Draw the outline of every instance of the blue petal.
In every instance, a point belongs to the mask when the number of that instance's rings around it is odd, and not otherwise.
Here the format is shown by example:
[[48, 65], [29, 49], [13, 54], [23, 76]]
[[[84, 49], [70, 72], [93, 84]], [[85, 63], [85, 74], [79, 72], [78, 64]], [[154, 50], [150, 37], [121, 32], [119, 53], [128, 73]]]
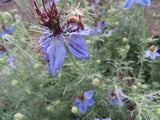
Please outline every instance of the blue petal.
[[102, 29], [101, 28], [97, 28], [92, 32], [95, 34], [102, 33]]
[[123, 6], [123, 9], [129, 8], [130, 7], [134, 4], [135, 0], [126, 0]]
[[93, 99], [90, 99], [85, 101], [88, 106], [90, 106], [94, 104], [94, 103]]
[[74, 32], [76, 33], [80, 35], [89, 36], [92, 32], [94, 30], [89, 27], [85, 27], [84, 30], [81, 30], [80, 28], [79, 33], [78, 32]]
[[123, 102], [118, 100], [117, 98], [116, 100], [117, 104], [122, 107], [123, 107]]
[[64, 50], [64, 44], [62, 40], [61, 43], [61, 47], [58, 43], [58, 39], [56, 38], [54, 42], [53, 40], [51, 44], [49, 48], [48, 46], [47, 52], [47, 56], [49, 60], [49, 74], [51, 70], [52, 72], [52, 74], [55, 79], [57, 73], [59, 70], [62, 65], [63, 67], [64, 61], [64, 59], [66, 55], [66, 52]]
[[77, 98], [74, 105], [78, 107], [79, 107], [81, 100]]
[[114, 32], [116, 31], [112, 29], [108, 31], [109, 36], [112, 36], [112, 32]]
[[[46, 39], [44, 39], [45, 35], [40, 38], [39, 42], [42, 48], [42, 52], [43, 52], [43, 58], [44, 58], [44, 60], [49, 60], [49, 59], [46, 53], [47, 53], [47, 49], [49, 48], [50, 45], [50, 46], [53, 39], [53, 36], [48, 37]], [[44, 39], [44, 40], [43, 39]]]
[[136, 3], [144, 6], [148, 6], [151, 5], [151, 0], [135, 0]]
[[84, 93], [84, 95], [88, 100], [92, 98], [93, 94], [93, 91], [88, 91]]
[[116, 99], [110, 99], [110, 105], [112, 105], [116, 103]]
[[0, 33], [0, 37], [4, 36], [4, 34], [2, 33]]
[[104, 120], [111, 120], [111, 118], [104, 118], [106, 119], [101, 119]]
[[8, 34], [13, 32], [14, 28], [15, 27], [10, 27], [12, 28], [8, 28], [5, 32], [5, 34]]
[[154, 54], [150, 54], [150, 58], [153, 60], [157, 59], [156, 58], [156, 55]]
[[95, 118], [94, 120], [101, 120], [99, 118]]
[[88, 48], [88, 47], [85, 42], [85, 41], [80, 35], [76, 34], [72, 34], [69, 38], [67, 38], [66, 44], [69, 50], [75, 58], [80, 59], [89, 59]]
[[7, 63], [11, 63], [16, 59], [12, 57], [13, 58], [8, 58]]
[[85, 113], [87, 109], [87, 104], [86, 106], [85, 102], [81, 103], [80, 102], [79, 108], [82, 113]]

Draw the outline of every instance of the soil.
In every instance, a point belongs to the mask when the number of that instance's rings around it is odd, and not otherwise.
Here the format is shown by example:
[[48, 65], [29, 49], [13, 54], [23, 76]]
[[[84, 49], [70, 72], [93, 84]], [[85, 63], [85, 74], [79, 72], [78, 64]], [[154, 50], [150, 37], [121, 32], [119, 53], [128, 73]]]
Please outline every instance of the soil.
[[[158, 0], [154, 0], [153, 2], [152, 0], [151, 6], [147, 7], [145, 14], [146, 14], [147, 26], [147, 27], [149, 30], [149, 36], [154, 36], [152, 35], [160, 34], [160, 16], [158, 19], [157, 15], [160, 14], [160, 1]], [[30, 22], [31, 17], [28, 13], [24, 12], [20, 6], [16, 4], [15, 0], [10, 1], [12, 2], [4, 3], [0, 4], [0, 9], [4, 10], [2, 11], [7, 11], [14, 8], [18, 8], [18, 14], [22, 16], [22, 18], [24, 18], [25, 20], [25, 18]], [[27, 0], [27, 1], [29, 4], [30, 8], [33, 8], [33, 1], [31, 0]]]

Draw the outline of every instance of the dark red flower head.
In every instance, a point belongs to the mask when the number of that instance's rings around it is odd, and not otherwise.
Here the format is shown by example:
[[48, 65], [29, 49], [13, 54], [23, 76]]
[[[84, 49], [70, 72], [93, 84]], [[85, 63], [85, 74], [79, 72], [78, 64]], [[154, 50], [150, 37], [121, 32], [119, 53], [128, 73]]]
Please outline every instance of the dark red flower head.
[[53, 1], [51, 6], [48, 6], [50, 7], [46, 9], [45, 4], [45, 0], [42, 0], [43, 5], [43, 9], [45, 10], [42, 11], [39, 9], [35, 0], [33, 0], [36, 12], [37, 12], [38, 16], [36, 18], [38, 23], [49, 28], [54, 34], [55, 35], [60, 33], [61, 32], [60, 21], [60, 14], [57, 10], [54, 0]]

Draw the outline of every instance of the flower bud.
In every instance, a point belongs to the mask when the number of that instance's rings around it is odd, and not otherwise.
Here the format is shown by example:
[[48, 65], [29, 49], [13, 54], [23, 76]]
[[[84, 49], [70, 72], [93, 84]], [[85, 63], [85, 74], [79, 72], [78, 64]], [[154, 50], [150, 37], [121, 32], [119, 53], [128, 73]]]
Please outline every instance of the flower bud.
[[98, 86], [100, 82], [100, 80], [96, 78], [92, 80], [92, 84], [95, 86]]
[[0, 64], [5, 64], [5, 59], [1, 58], [0, 59]]
[[119, 25], [119, 22], [115, 22], [115, 25]]
[[141, 82], [138, 82], [137, 85], [139, 87], [143, 86], [142, 85]]
[[127, 51], [131, 48], [130, 47], [129, 45], [126, 45], [125, 48]]
[[91, 40], [86, 40], [86, 44], [89, 44], [87, 45], [91, 44]]
[[4, 21], [6, 20], [5, 24], [12, 21], [12, 16], [9, 12], [5, 11], [3, 12], [1, 13], [3, 14], [1, 14]]
[[140, 87], [143, 89], [148, 89], [148, 85], [146, 84], [144, 84]]
[[128, 39], [124, 37], [122, 40], [123, 42], [127, 42], [128, 40]]
[[135, 90], [137, 89], [137, 86], [136, 85], [132, 85], [132, 89]]
[[13, 9], [10, 11], [14, 14], [15, 14], [19, 11], [17, 9]]
[[19, 83], [20, 82], [16, 80], [12, 80], [11, 82], [11, 86], [16, 87]]
[[13, 44], [15, 40], [14, 39], [11, 35], [7, 34], [6, 33], [3, 37], [2, 35], [2, 39], [3, 39], [5, 44], [10, 45], [12, 45]]
[[56, 105], [60, 105], [61, 101], [59, 100], [57, 100], [56, 103]]
[[74, 113], [77, 113], [78, 109], [76, 106], [73, 106], [71, 110], [73, 114]]
[[42, 88], [42, 87], [45, 85], [41, 84], [38, 86]]
[[33, 67], [36, 71], [37, 70], [40, 68], [40, 64], [36, 63], [33, 65]]
[[114, 15], [118, 12], [115, 8], [112, 8], [109, 10], [108, 11], [109, 14]]
[[20, 113], [18, 113], [14, 115], [14, 120], [24, 120], [24, 115]]
[[157, 108], [156, 110], [156, 114], [160, 119], [160, 108]]
[[46, 110], [50, 112], [54, 111], [53, 110], [53, 106], [51, 105], [50, 105], [46, 107]]
[[96, 63], [99, 64], [101, 63], [101, 60], [98, 59], [97, 61], [96, 59]]

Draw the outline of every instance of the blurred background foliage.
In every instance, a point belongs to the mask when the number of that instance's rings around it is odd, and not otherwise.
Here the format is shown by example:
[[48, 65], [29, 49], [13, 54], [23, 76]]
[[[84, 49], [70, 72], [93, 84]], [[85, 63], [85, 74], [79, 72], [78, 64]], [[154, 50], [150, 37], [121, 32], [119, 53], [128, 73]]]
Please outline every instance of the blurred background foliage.
[[[38, 40], [42, 33], [43, 32], [36, 29], [41, 26], [37, 24], [35, 19], [32, 17], [31, 12], [35, 12], [32, 5], [26, 1], [14, 0], [25, 13], [27, 17], [20, 16], [16, 7], [8, 11], [1, 11], [0, 18], [1, 23], [7, 28], [13, 26], [14, 30], [11, 34], [7, 34], [0, 38], [2, 52], [8, 54], [4, 57], [0, 56], [0, 118], [1, 120], [62, 120], [76, 120], [79, 118], [83, 120], [92, 120], [95, 118], [110, 118], [113, 120], [158, 120], [160, 116], [160, 109], [159, 100], [160, 94], [159, 90], [160, 86], [160, 77], [159, 73], [160, 67], [160, 58], [158, 58], [154, 61], [143, 56], [144, 50], [147, 50], [149, 46], [154, 45], [159, 46], [160, 38], [160, 34], [149, 36], [149, 32], [147, 28], [144, 29], [144, 24], [147, 20], [143, 20], [142, 15], [141, 6], [135, 5], [130, 8], [131, 9], [123, 10], [122, 8], [124, 1], [106, 0], [101, 0], [93, 12], [91, 9], [94, 4], [95, 0], [61, 0], [55, 4], [60, 11], [62, 5], [64, 5], [63, 12], [65, 12], [69, 15], [76, 15], [74, 12], [77, 6], [82, 10], [84, 21], [84, 25], [90, 27], [94, 30], [98, 29], [93, 24], [100, 22], [107, 22], [108, 26], [103, 29], [101, 33], [95, 34], [93, 33], [89, 36], [83, 36], [88, 46], [90, 58], [89, 60], [76, 60], [73, 56], [68, 53], [63, 66], [58, 73], [56, 78], [53, 78], [52, 75], [48, 75], [48, 69], [42, 55], [38, 42]], [[93, 99], [96, 103], [92, 106], [88, 106], [86, 114], [82, 114], [79, 110], [74, 113], [72, 108], [77, 97], [81, 92], [89, 91], [90, 90], [94, 91]], [[122, 93], [127, 99], [123, 100], [124, 106], [120, 107], [116, 104], [111, 106], [109, 103], [108, 93], [117, 90], [118, 86], [122, 88]], [[16, 59], [12, 62], [17, 67], [14, 69], [8, 64], [7, 60], [12, 57]], [[41, 0], [37, 0], [40, 7], [42, 5]], [[99, 82], [95, 84], [93, 82], [96, 78]], [[20, 117], [17, 119], [15, 116], [18, 112]], [[109, 30], [114, 30], [110, 36], [109, 34]], [[104, 12], [103, 16], [99, 12]], [[143, 62], [143, 68], [140, 67]], [[149, 98], [153, 98], [152, 102]], [[72, 6], [70, 10], [70, 5]]]

